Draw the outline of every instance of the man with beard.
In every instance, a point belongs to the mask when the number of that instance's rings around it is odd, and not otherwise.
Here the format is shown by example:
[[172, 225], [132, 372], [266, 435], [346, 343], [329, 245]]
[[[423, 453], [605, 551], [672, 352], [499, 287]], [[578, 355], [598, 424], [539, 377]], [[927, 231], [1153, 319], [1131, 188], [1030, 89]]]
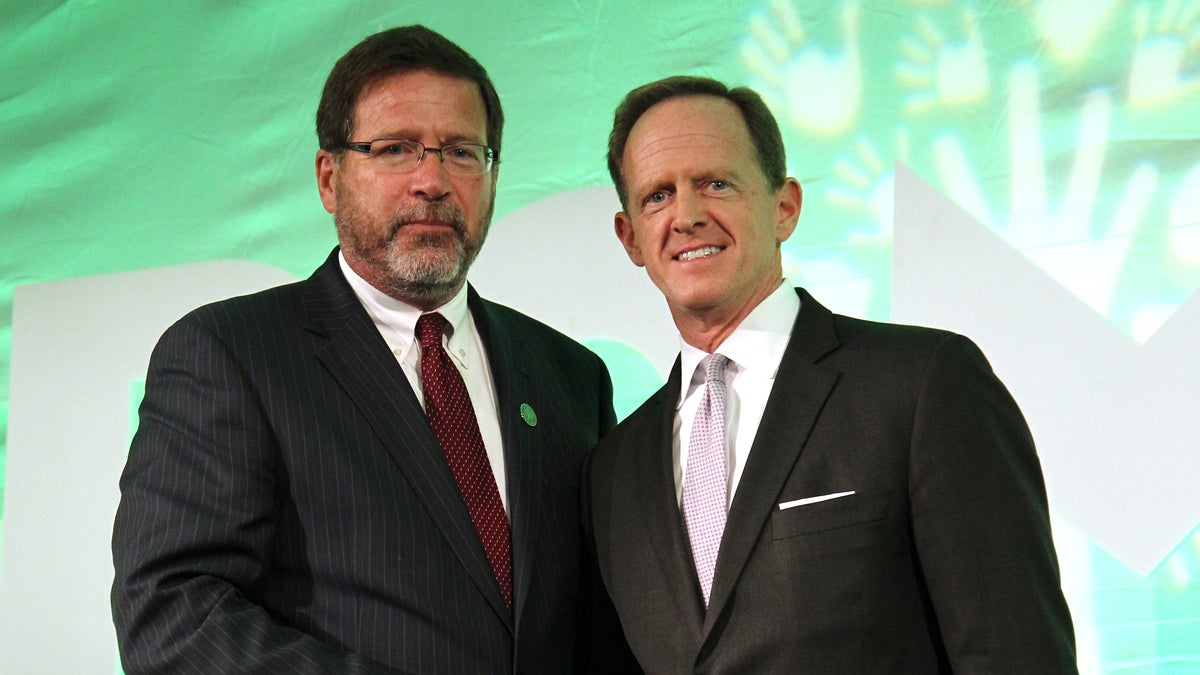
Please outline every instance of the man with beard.
[[[503, 117], [496, 91], [484, 69], [462, 49], [424, 27], [410, 25], [368, 37], [339, 60], [327, 80], [317, 114], [316, 176], [322, 203], [333, 214], [340, 246], [308, 280], [196, 309], [166, 331], [152, 355], [137, 433], [124, 471], [113, 539], [115, 578], [111, 602], [126, 672], [447, 672], [459, 673], [566, 672], [601, 661], [583, 647], [611, 634], [590, 607], [590, 557], [580, 554], [578, 495], [582, 457], [614, 423], [609, 375], [599, 357], [541, 323], [479, 297], [464, 279], [486, 236], [493, 208]], [[623, 655], [621, 644], [604, 644], [601, 655]]]

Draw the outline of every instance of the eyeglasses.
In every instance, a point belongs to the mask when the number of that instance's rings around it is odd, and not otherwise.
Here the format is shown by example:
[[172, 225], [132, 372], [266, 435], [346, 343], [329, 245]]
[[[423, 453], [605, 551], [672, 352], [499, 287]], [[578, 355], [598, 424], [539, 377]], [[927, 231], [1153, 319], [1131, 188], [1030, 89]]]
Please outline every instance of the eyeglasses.
[[392, 172], [401, 173], [413, 170], [423, 159], [427, 152], [437, 153], [447, 172], [458, 175], [475, 176], [489, 173], [495, 162], [495, 154], [493, 149], [484, 145], [464, 143], [448, 144], [438, 148], [428, 147], [417, 141], [397, 139], [377, 139], [367, 142], [346, 142], [342, 148], [366, 154], [375, 161], [379, 168]]

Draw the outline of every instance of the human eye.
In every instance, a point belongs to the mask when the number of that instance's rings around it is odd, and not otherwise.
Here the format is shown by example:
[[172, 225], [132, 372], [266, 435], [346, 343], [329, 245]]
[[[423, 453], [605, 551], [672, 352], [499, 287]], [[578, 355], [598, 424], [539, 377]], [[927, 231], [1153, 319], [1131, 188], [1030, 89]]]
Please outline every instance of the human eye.
[[645, 215], [651, 215], [656, 214], [664, 209], [668, 203], [671, 197], [669, 192], [664, 190], [659, 190], [648, 193], [636, 200], [636, 209], [641, 213]]
[[458, 160], [467, 160], [478, 161], [482, 156], [482, 151], [478, 146], [470, 145], [451, 145], [446, 147], [449, 157]]
[[414, 156], [420, 152], [412, 141], [389, 139], [382, 139], [372, 142], [371, 156], [397, 157]]
[[442, 153], [446, 161], [460, 168], [470, 170], [477, 170], [485, 164], [485, 146], [470, 144], [453, 144], [444, 146]]
[[711, 178], [701, 182], [699, 187], [704, 194], [715, 196], [723, 196], [732, 193], [736, 189], [733, 183], [726, 179], [718, 178]]

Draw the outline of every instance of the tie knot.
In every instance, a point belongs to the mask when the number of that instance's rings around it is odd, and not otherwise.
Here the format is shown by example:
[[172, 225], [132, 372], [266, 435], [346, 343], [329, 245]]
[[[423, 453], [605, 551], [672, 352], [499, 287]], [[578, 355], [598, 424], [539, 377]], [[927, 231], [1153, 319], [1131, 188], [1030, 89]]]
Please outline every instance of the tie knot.
[[705, 357], [701, 363], [705, 371], [705, 379], [706, 383], [716, 380], [723, 382], [725, 370], [730, 361], [725, 355], [714, 353]]
[[440, 313], [425, 313], [419, 317], [416, 326], [415, 332], [422, 349], [441, 348], [441, 340], [448, 322]]

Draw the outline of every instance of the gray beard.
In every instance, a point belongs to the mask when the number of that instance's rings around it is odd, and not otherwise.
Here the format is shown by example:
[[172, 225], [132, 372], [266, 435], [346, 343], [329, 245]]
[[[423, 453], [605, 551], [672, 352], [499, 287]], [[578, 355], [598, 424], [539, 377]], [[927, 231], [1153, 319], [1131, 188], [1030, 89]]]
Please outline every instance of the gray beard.
[[[417, 248], [402, 249], [393, 238], [386, 245], [386, 268], [379, 277], [387, 286], [386, 292], [394, 297], [407, 298], [412, 304], [430, 306], [440, 305], [456, 293], [465, 281], [467, 273], [479, 250], [468, 250], [461, 238], [448, 233], [432, 233], [421, 236], [417, 241]], [[453, 243], [452, 247], [447, 248], [446, 243]]]
[[[348, 196], [345, 200], [353, 205], [334, 215], [341, 245], [368, 267], [374, 284], [387, 295], [416, 306], [431, 308], [446, 302], [460, 289], [489, 229], [491, 212], [485, 213], [478, 244], [466, 244], [467, 227], [458, 211], [446, 205], [429, 204], [397, 210], [392, 216], [391, 235], [386, 238], [369, 236], [371, 228]], [[409, 242], [407, 250], [397, 240], [396, 233], [408, 222], [420, 219], [436, 219], [454, 223], [454, 232], [428, 232]]]

